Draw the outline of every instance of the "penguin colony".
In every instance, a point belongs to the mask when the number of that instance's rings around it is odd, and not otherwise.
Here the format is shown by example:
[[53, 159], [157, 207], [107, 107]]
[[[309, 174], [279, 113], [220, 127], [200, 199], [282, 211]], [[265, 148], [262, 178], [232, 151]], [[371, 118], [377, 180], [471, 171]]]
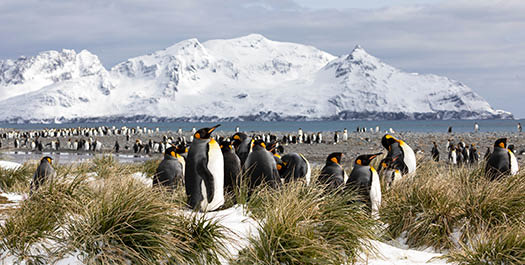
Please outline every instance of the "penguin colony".
[[[224, 203], [224, 193], [233, 191], [243, 174], [247, 176], [249, 187], [253, 189], [263, 184], [276, 188], [287, 182], [302, 181], [311, 185], [311, 165], [304, 155], [297, 153], [284, 153], [283, 144], [324, 143], [321, 132], [308, 134], [299, 129], [297, 135], [286, 134], [281, 138], [271, 134], [255, 135], [250, 136], [238, 130], [235, 134], [229, 137], [214, 137], [213, 133], [220, 125], [209, 128], [195, 129], [188, 142], [179, 130], [179, 138], [163, 136], [161, 143], [149, 140], [146, 144], [137, 139], [133, 147], [135, 153], [143, 151], [164, 153], [164, 159], [159, 166], [153, 180], [153, 186], [171, 189], [179, 185], [184, 185], [188, 199], [188, 205], [195, 210], [212, 211], [221, 207]], [[329, 153], [317, 182], [327, 185], [328, 189], [350, 189], [358, 191], [370, 209], [373, 216], [377, 217], [381, 199], [380, 177], [384, 179], [388, 187], [403, 179], [414, 175], [417, 169], [415, 152], [408, 144], [392, 135], [394, 131], [381, 137], [382, 152], [358, 155], [355, 159], [349, 177], [342, 166], [343, 152]], [[24, 132], [10, 131], [1, 133], [1, 139], [14, 139], [14, 143], [18, 148], [29, 145], [33, 148], [42, 144], [41, 138], [78, 136], [91, 137], [110, 135], [126, 136], [127, 140], [133, 135], [147, 135], [155, 132], [144, 128], [114, 128], [100, 127], [94, 128], [57, 129]], [[507, 145], [507, 138], [502, 138], [494, 142], [493, 151], [488, 150], [485, 154], [487, 179], [496, 180], [505, 176], [517, 174], [519, 167], [512, 145]], [[475, 144], [466, 145], [462, 140], [456, 144], [450, 139], [445, 146], [448, 151], [448, 162], [452, 165], [469, 165], [479, 163], [481, 158]], [[36, 190], [44, 182], [51, 178], [54, 173], [51, 157], [44, 157], [35, 173], [30, 191]], [[88, 140], [65, 144], [69, 148], [100, 151], [102, 147], [95, 141]], [[340, 138], [338, 131], [334, 133], [333, 143], [348, 140], [348, 131], [344, 129]], [[439, 162], [440, 156], [438, 145], [435, 141], [432, 145], [431, 158]], [[371, 164], [373, 160], [384, 154], [377, 170]], [[48, 145], [52, 148], [61, 148], [58, 139]], [[379, 128], [370, 128], [369, 131], [379, 131]], [[359, 133], [368, 129], [358, 128]], [[115, 152], [120, 147], [117, 141]], [[367, 142], [373, 141], [366, 137]]]

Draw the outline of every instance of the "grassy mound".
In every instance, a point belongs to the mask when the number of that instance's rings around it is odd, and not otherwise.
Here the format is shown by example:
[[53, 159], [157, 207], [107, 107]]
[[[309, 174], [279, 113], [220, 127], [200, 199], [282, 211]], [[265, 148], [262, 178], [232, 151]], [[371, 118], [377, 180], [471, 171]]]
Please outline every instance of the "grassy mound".
[[329, 193], [324, 187], [314, 186], [307, 186], [300, 182], [286, 184], [280, 189], [276, 190], [265, 188], [258, 190], [249, 201], [248, 206], [259, 222], [260, 227], [257, 236], [250, 238], [250, 245], [241, 252], [239, 258], [231, 262], [235, 264], [341, 264], [354, 261], [357, 257], [358, 252], [365, 251], [371, 248], [363, 239], [369, 239], [374, 238], [374, 230], [376, 223], [360, 203], [347, 203], [356, 199], [356, 195], [352, 192], [333, 191]]
[[[439, 249], [451, 250], [454, 254], [450, 256], [451, 261], [462, 262], [470, 257], [475, 260], [477, 256], [486, 258], [487, 263], [498, 263], [502, 260], [507, 260], [501, 264], [521, 264], [502, 257], [510, 257], [507, 252], [523, 256], [523, 251], [514, 252], [513, 249], [518, 249], [523, 246], [523, 228], [521, 224], [525, 218], [525, 174], [504, 178], [499, 181], [488, 181], [484, 176], [483, 165], [471, 168], [467, 167], [461, 168], [439, 165], [429, 161], [425, 161], [414, 178], [405, 180], [384, 193], [381, 211], [382, 220], [388, 225], [387, 232], [390, 237], [396, 238], [405, 233], [408, 245], [412, 247], [425, 247], [429, 246]], [[493, 245], [492, 255], [486, 254], [484, 248]], [[517, 237], [507, 232], [514, 230]], [[479, 264], [475, 262], [466, 264]]]

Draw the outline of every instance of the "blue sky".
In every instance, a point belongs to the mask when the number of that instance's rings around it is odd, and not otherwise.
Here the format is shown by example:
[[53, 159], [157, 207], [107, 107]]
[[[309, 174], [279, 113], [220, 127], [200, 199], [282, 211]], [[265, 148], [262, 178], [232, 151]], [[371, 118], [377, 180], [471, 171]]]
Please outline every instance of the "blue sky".
[[387, 63], [409, 72], [430, 73], [446, 76], [465, 83], [486, 99], [495, 108], [511, 111], [519, 118], [525, 117], [525, 1], [520, 0], [386, 0], [351, 1], [335, 0], [199, 0], [93, 0], [89, 1], [75, 0], [1, 0], [0, 5], [0, 59], [15, 58], [24, 55], [32, 55], [44, 50], [71, 48], [77, 50], [86, 49], [98, 55], [107, 68], [131, 57], [141, 55], [164, 48], [184, 39], [196, 38], [203, 42], [210, 39], [239, 37], [251, 33], [260, 33], [273, 40], [296, 42], [312, 45], [335, 55], [348, 54], [357, 43]]

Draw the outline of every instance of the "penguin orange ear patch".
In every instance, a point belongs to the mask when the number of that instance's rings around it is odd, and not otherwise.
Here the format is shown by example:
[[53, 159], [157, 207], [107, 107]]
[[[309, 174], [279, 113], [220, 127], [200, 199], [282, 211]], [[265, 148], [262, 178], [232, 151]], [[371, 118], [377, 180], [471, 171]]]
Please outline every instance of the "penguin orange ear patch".
[[331, 160], [331, 161], [335, 163], [339, 163], [336, 157], [332, 157]]
[[277, 164], [277, 169], [280, 170], [282, 169], [282, 165], [281, 164]]
[[195, 136], [195, 138], [200, 139], [201, 138], [200, 133], [196, 133]]
[[499, 145], [501, 148], [505, 148], [505, 144], [502, 142], [500, 142]]
[[356, 162], [356, 164], [361, 165], [362, 165], [362, 162], [359, 158]]
[[233, 139], [237, 140], [241, 140], [239, 135], [235, 135], [233, 138]]
[[52, 160], [49, 158], [47, 158], [48, 162], [51, 164], [52, 164]]
[[174, 157], [176, 156], [174, 151], [171, 151], [170, 155]]

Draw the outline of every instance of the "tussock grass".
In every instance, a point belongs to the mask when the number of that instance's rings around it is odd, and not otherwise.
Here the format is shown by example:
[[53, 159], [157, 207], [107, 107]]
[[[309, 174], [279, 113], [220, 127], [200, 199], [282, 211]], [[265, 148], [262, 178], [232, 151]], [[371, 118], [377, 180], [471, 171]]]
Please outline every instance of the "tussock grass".
[[33, 174], [36, 169], [36, 164], [25, 163], [21, 166], [15, 169], [8, 169], [0, 168], [0, 190], [7, 192], [27, 192], [29, 189], [29, 185], [32, 178]]
[[324, 186], [307, 186], [301, 182], [292, 182], [278, 189], [263, 188], [252, 194], [248, 206], [250, 210], [259, 221], [258, 236], [249, 239], [251, 244], [241, 251], [238, 259], [230, 262], [237, 264], [341, 264], [354, 261], [357, 257], [358, 252], [372, 249], [363, 239], [374, 238], [374, 230], [376, 223], [360, 203], [347, 203], [356, 200], [356, 194], [352, 192], [339, 192], [331, 193], [326, 191]]
[[161, 161], [161, 159], [150, 159], [140, 164], [140, 166], [139, 171], [144, 172], [147, 177], [152, 178], [156, 174], [156, 170], [159, 165]]
[[[384, 193], [381, 211], [382, 220], [388, 225], [387, 234], [393, 238], [397, 238], [405, 231], [409, 247], [425, 247], [430, 246], [437, 249], [464, 250], [464, 255], [474, 256], [483, 253], [483, 247], [492, 244], [509, 247], [493, 250], [500, 253], [495, 255], [507, 256], [505, 252], [521, 245], [519, 240], [509, 240], [509, 235], [504, 232], [486, 233], [494, 229], [498, 231], [509, 231], [510, 227], [516, 228], [515, 224], [525, 220], [525, 174], [505, 178], [499, 181], [488, 181], [484, 176], [484, 164], [472, 168], [468, 167], [461, 168], [444, 166], [430, 161], [425, 161], [418, 170], [415, 177], [405, 180]], [[523, 226], [519, 226], [517, 233], [523, 234]], [[459, 259], [460, 254], [453, 256]]]
[[123, 175], [128, 175], [142, 169], [142, 168], [136, 166], [132, 164], [120, 163], [117, 160], [113, 155], [109, 154], [104, 154], [98, 155], [92, 160], [91, 166], [92, 165], [89, 169], [90, 172], [96, 172], [97, 178], [102, 179], [108, 179], [114, 177], [119, 177]]
[[[173, 235], [183, 242], [186, 243], [190, 251], [181, 247], [179, 253], [188, 264], [221, 264], [221, 258], [228, 257], [229, 254], [225, 244], [226, 241], [231, 239], [229, 235], [232, 232], [227, 228], [220, 224], [218, 219], [211, 219], [200, 213], [194, 213], [188, 214], [177, 215], [175, 219], [178, 225], [175, 227], [180, 230], [172, 231]], [[176, 264], [180, 264], [171, 257], [170, 262]]]
[[172, 225], [172, 218], [167, 214], [170, 210], [169, 205], [160, 200], [161, 194], [146, 188], [141, 184], [128, 179], [122, 183], [118, 182], [113, 182], [105, 186], [101, 192], [80, 211], [79, 215], [72, 218], [66, 226], [65, 249], [79, 250], [84, 262], [91, 264], [122, 263], [130, 262], [134, 264], [144, 264], [153, 263], [172, 253], [176, 253], [173, 248], [175, 238], [169, 235], [169, 230]]
[[77, 210], [81, 200], [86, 197], [85, 191], [80, 179], [66, 180], [63, 175], [56, 178], [53, 183], [46, 183], [28, 199], [22, 202], [19, 208], [13, 211], [11, 215], [0, 228], [0, 249], [6, 253], [18, 258], [20, 262], [22, 261], [39, 264], [45, 261], [47, 252], [43, 246], [42, 242], [53, 239], [58, 232], [61, 224], [63, 223], [66, 215]]
[[89, 264], [125, 263], [138, 264], [156, 264], [160, 263], [177, 264], [219, 264], [219, 257], [226, 254], [223, 242], [227, 236], [226, 229], [215, 220], [199, 217], [195, 214], [182, 214], [184, 202], [182, 195], [184, 191], [179, 189], [174, 193], [168, 192], [162, 189], [151, 189], [132, 179], [122, 176], [118, 181], [114, 178], [107, 183], [94, 197], [89, 203], [83, 206], [77, 216], [69, 219], [64, 228], [65, 234], [61, 248], [61, 253], [56, 256], [62, 256], [68, 253], [79, 252], [83, 261]]
[[488, 264], [510, 264], [514, 265], [525, 264], [525, 223], [521, 222], [510, 226], [506, 226], [491, 229], [485, 228], [472, 238], [468, 240], [469, 244], [461, 244], [460, 248], [446, 255], [446, 258], [450, 261], [461, 265]]

